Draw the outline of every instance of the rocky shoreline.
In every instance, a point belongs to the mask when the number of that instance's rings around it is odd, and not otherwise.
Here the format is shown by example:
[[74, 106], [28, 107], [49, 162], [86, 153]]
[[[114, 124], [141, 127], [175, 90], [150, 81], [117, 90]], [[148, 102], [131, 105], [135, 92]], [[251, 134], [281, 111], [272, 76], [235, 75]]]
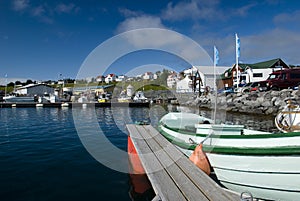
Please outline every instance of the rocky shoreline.
[[[255, 91], [248, 93], [243, 94], [241, 93], [234, 93], [226, 95], [224, 94], [218, 94], [217, 99], [217, 110], [223, 110], [227, 112], [236, 112], [253, 114], [266, 115], [276, 115], [286, 104], [286, 99], [292, 99], [299, 103], [300, 103], [300, 90], [285, 89], [280, 91], [273, 91], [259, 92]], [[180, 105], [189, 106], [195, 106], [210, 109], [214, 109], [215, 98], [216, 98], [215, 94], [208, 93], [210, 94], [195, 97], [191, 97], [185, 101], [178, 99]]]

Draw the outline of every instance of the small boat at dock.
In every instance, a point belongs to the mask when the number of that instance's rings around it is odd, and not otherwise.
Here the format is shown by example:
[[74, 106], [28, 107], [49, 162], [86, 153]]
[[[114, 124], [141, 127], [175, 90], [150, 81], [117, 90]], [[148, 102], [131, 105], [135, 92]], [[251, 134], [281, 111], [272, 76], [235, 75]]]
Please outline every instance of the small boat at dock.
[[27, 102], [35, 102], [35, 97], [33, 96], [22, 96], [11, 95], [3, 97], [3, 100], [6, 102], [12, 103]]
[[300, 199], [300, 169], [300, 132], [283, 132], [274, 133], [259, 131], [246, 128], [242, 125], [218, 124], [214, 124], [212, 120], [195, 114], [185, 113], [168, 113], [159, 121], [158, 130], [163, 136], [175, 145], [190, 158], [196, 147], [200, 145], [218, 179], [225, 187], [238, 193], [249, 192], [256, 198], [272, 200], [284, 200], [291, 201]]
[[148, 98], [146, 98], [143, 91], [137, 91], [135, 94], [134, 98], [133, 96], [133, 101], [136, 102], [142, 103], [147, 102], [148, 102]]

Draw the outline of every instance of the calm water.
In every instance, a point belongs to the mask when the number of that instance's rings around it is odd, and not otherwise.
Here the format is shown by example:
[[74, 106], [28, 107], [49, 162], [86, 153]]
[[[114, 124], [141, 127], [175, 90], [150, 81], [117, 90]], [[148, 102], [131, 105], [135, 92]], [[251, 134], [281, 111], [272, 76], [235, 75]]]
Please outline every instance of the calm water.
[[[149, 108], [109, 108], [83, 109], [79, 108], [78, 110], [50, 108], [0, 108], [0, 201], [28, 200], [32, 201], [39, 200], [130, 200], [129, 192], [131, 187], [128, 174], [119, 172], [106, 167], [93, 158], [83, 146], [77, 134], [73, 119], [74, 112], [78, 115], [85, 121], [91, 116], [96, 115], [97, 122], [110, 142], [120, 149], [125, 151], [127, 147], [127, 136], [125, 126], [126, 123], [131, 123], [135, 121], [148, 120], [155, 126], [162, 115], [168, 111], [185, 110], [191, 110], [187, 108], [167, 107], [156, 106]], [[273, 125], [273, 118], [260, 118], [256, 117], [226, 114], [226, 119], [246, 124], [248, 121], [249, 127], [257, 125], [267, 125], [264, 130], [272, 129]], [[192, 112], [209, 116], [211, 112], [192, 109]], [[119, 160], [121, 165], [127, 166], [127, 158], [121, 157]]]

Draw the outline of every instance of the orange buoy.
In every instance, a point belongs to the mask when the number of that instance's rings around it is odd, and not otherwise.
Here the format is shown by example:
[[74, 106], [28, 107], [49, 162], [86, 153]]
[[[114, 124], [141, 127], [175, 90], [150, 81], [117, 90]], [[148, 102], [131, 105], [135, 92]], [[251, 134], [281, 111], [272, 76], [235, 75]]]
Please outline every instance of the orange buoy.
[[145, 174], [145, 171], [143, 167], [139, 157], [132, 141], [129, 135], [128, 137], [128, 145], [127, 149], [128, 151], [128, 155], [129, 161], [131, 166], [130, 173], [135, 174]]
[[208, 175], [211, 173], [211, 168], [208, 160], [206, 154], [202, 151], [203, 144], [199, 144], [195, 149], [191, 156], [189, 158], [193, 163]]

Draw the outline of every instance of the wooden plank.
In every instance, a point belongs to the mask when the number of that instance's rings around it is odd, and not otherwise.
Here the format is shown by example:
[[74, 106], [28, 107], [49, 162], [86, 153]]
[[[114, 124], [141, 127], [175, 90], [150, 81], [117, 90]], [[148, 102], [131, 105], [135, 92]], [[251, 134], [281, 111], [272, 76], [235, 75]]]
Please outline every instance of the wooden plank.
[[[135, 125], [127, 125], [127, 128], [130, 134], [133, 143], [136, 148], [138, 154], [144, 167], [149, 179], [156, 194], [158, 194], [162, 200], [187, 200], [182, 194], [168, 174], [159, 162], [155, 155], [154, 155], [146, 142], [137, 130]], [[165, 187], [167, 188], [160, 188]]]
[[182, 172], [187, 175], [192, 182], [196, 185], [200, 192], [204, 194], [208, 198], [212, 200], [239, 200], [239, 195], [237, 194], [228, 192], [223, 189], [207, 175], [203, 172], [197, 167], [181, 152], [177, 149], [171, 149], [170, 143], [155, 129], [151, 126], [144, 126], [145, 131], [147, 131], [147, 137], [154, 140], [160, 145], [160, 149], [165, 149], [166, 153], [169, 154], [170, 158], [174, 159], [179, 167], [180, 167]]
[[[207, 198], [201, 191], [200, 192], [197, 186], [193, 184], [189, 177], [185, 174], [182, 171], [178, 165], [168, 154], [164, 149], [164, 148], [159, 145], [152, 136], [148, 133], [147, 128], [140, 126], [136, 128], [140, 133], [140, 134], [146, 138], [147, 138], [147, 143], [151, 148], [153, 152], [157, 157], [160, 162], [165, 169], [178, 187], [178, 188], [182, 190], [182, 192], [188, 200], [209, 200], [208, 196]], [[172, 148], [175, 149], [175, 147]]]

